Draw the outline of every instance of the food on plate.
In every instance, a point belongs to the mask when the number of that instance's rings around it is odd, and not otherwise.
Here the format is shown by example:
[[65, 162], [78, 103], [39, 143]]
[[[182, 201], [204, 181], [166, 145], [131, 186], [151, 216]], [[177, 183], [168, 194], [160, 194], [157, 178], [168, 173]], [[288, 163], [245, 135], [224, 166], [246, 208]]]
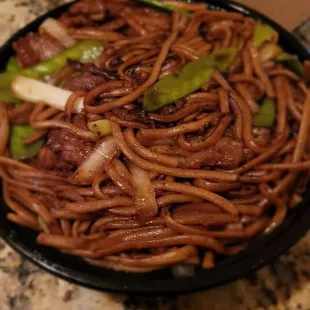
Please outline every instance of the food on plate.
[[149, 0], [82, 0], [73, 4], [57, 19], [49, 18], [40, 25], [37, 33], [30, 33], [13, 43], [15, 53], [8, 61], [5, 72], [0, 74], [0, 128], [1, 132], [0, 155], [0, 174], [3, 186], [3, 197], [10, 210], [7, 215], [10, 221], [38, 232], [37, 243], [59, 249], [64, 253], [80, 257], [91, 264], [120, 271], [145, 273], [171, 266], [174, 276], [193, 275], [195, 265], [210, 269], [224, 256], [235, 255], [244, 250], [251, 241], [274, 231], [301, 200], [309, 179], [310, 168], [309, 127], [310, 98], [307, 82], [309, 67], [280, 47], [278, 33], [268, 25], [239, 13], [210, 10], [205, 3]]

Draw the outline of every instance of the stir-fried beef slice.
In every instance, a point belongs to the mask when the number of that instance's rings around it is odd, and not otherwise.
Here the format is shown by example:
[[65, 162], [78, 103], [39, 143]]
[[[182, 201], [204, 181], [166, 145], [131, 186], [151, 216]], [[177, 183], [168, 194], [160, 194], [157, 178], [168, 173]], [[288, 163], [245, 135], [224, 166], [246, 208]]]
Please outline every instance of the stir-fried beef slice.
[[14, 50], [16, 54], [19, 64], [23, 68], [28, 67], [36, 64], [40, 62], [48, 59], [55, 55], [60, 53], [64, 48], [58, 41], [51, 37], [47, 34], [43, 33], [44, 34], [38, 33], [29, 33], [24, 37], [17, 40], [13, 45]]
[[[86, 159], [88, 154], [92, 151], [94, 147], [94, 143], [83, 139], [74, 134], [71, 130], [65, 129], [54, 129], [49, 131], [48, 138], [46, 143], [44, 147], [41, 151], [39, 156], [40, 164], [43, 168], [51, 170], [53, 169], [63, 171], [68, 171], [72, 170], [76, 168]], [[84, 118], [80, 116], [75, 116], [73, 122], [76, 125], [80, 127], [85, 128], [86, 122]]]
[[182, 166], [187, 168], [198, 169], [202, 167], [217, 167], [221, 168], [232, 169], [238, 167], [242, 161], [244, 157], [243, 144], [240, 142], [232, 139], [226, 138], [222, 138], [217, 144], [205, 150], [196, 153], [186, 159], [182, 164]]
[[13, 47], [17, 57], [19, 64], [22, 68], [31, 66], [39, 62], [40, 60], [39, 55], [34, 51], [32, 46], [31, 43], [31, 39], [34, 34], [30, 34], [26, 36], [26, 37], [18, 39], [17, 41], [13, 43]]
[[243, 144], [238, 141], [226, 138], [222, 138], [215, 146], [209, 148], [206, 152], [206, 156], [203, 162], [203, 166], [214, 166], [221, 167], [229, 169], [235, 168], [239, 166], [242, 160], [244, 155], [243, 150]]
[[41, 150], [38, 157], [39, 164], [38, 162], [39, 168], [47, 170], [52, 170], [56, 168], [59, 162], [56, 153], [53, 152], [48, 146], [44, 146]]
[[93, 143], [84, 140], [80, 138], [73, 134], [70, 130], [64, 129], [58, 129], [56, 130], [52, 130], [49, 134], [47, 146], [59, 156], [58, 158], [74, 166], [78, 166], [86, 159], [87, 155], [94, 147]]
[[214, 166], [221, 167], [229, 169], [235, 168], [239, 166], [242, 160], [244, 155], [243, 150], [243, 144], [238, 141], [226, 138], [222, 138], [215, 146], [209, 148], [206, 152], [206, 156], [203, 162], [203, 166]]
[[89, 91], [105, 82], [105, 78], [102, 77], [97, 75], [93, 75], [92, 73], [88, 72], [85, 72], [81, 73], [76, 73], [74, 74], [66, 80], [63, 86], [63, 88], [74, 92], [75, 91], [81, 91], [79, 90]]

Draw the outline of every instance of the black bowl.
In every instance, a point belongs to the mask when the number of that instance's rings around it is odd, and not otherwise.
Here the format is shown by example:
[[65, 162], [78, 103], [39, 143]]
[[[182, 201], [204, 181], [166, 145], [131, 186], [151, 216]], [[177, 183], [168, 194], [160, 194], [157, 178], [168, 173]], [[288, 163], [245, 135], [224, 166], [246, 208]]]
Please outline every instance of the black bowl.
[[[240, 254], [232, 257], [222, 259], [213, 270], [207, 271], [202, 269], [198, 269], [195, 277], [175, 279], [168, 270], [147, 274], [130, 274], [97, 268], [84, 263], [81, 259], [62, 254], [58, 250], [36, 245], [36, 234], [26, 229], [17, 226], [6, 220], [7, 207], [1, 198], [0, 203], [0, 234], [12, 247], [31, 261], [51, 273], [62, 278], [83, 286], [99, 290], [130, 294], [157, 295], [166, 295], [190, 293], [195, 291], [204, 290], [236, 279], [258, 268], [276, 258], [294, 244], [306, 233], [309, 228], [310, 209], [308, 205], [310, 201], [310, 187], [304, 196], [303, 202], [289, 214], [281, 226], [273, 233], [265, 237], [252, 242], [246, 250]], [[307, 50], [292, 35], [280, 26], [265, 16], [242, 5], [231, 2], [216, 0], [208, 0], [207, 2], [213, 9], [239, 12], [260, 19], [269, 24], [280, 34], [280, 45], [290, 53], [297, 54], [301, 60], [310, 59]], [[12, 54], [12, 44], [15, 40], [31, 31], [36, 31], [43, 20], [50, 16], [57, 17], [68, 8], [68, 3], [51, 11], [32, 22], [17, 33], [0, 49], [1, 69], [3, 69], [7, 61]]]

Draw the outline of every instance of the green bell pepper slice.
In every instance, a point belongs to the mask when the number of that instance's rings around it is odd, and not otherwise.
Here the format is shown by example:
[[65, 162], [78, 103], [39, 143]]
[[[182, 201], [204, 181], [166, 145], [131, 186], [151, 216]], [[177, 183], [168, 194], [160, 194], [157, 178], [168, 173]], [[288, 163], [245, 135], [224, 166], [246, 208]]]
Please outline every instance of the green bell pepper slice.
[[20, 66], [19, 65], [16, 57], [12, 56], [9, 60], [6, 66], [6, 72], [10, 73], [14, 73], [19, 71], [20, 70]]
[[100, 136], [102, 137], [110, 135], [112, 132], [111, 122], [107, 119], [103, 119], [101, 120], [93, 121], [88, 123], [88, 129], [96, 133]]
[[253, 126], [258, 127], [272, 127], [274, 124], [276, 117], [276, 106], [275, 101], [269, 98], [265, 98], [263, 101], [257, 114], [253, 116], [252, 121]]
[[299, 61], [298, 56], [287, 53], [283, 51], [281, 51], [274, 60], [275, 62], [280, 63], [284, 65], [293, 71], [301, 77], [305, 76], [304, 75], [304, 68], [301, 62]]
[[[12, 103], [15, 105], [17, 105], [21, 103], [21, 102], [18, 98], [14, 97], [14, 96], [10, 88], [6, 88], [8, 89], [0, 89], [0, 100], [5, 103]], [[6, 71], [4, 72], [11, 74], [16, 72], [20, 70], [20, 68], [16, 57], [12, 56], [9, 60], [6, 66]]]
[[[29, 137], [36, 132], [34, 129], [29, 126], [12, 125], [10, 135], [10, 152], [13, 158], [20, 160], [32, 158], [38, 154], [44, 142], [42, 139], [30, 145], [25, 145], [24, 142], [25, 138]], [[16, 106], [22, 102], [13, 96], [11, 89], [0, 89], [0, 100], [7, 103], [12, 103]], [[6, 67], [6, 72], [13, 73], [19, 70], [19, 66], [15, 57], [11, 57]]]
[[153, 112], [162, 108], [182, 98], [199, 89], [204, 84], [210, 81], [212, 74], [217, 70], [222, 71], [226, 71], [233, 62], [236, 56], [237, 50], [233, 48], [228, 48], [219, 50], [210, 55], [188, 63], [182, 68], [180, 72], [174, 75], [169, 75], [165, 77], [152, 86], [145, 94], [143, 103], [144, 111], [149, 112]]
[[261, 46], [264, 42], [272, 40], [274, 31], [272, 27], [267, 24], [263, 23], [259, 20], [255, 23], [254, 31], [253, 42], [253, 43], [257, 48]]
[[25, 138], [26, 138], [32, 135], [37, 132], [32, 128], [33, 127], [27, 126], [15, 125], [11, 127], [10, 144], [10, 149], [11, 155], [14, 159], [19, 160], [23, 160], [30, 159], [34, 157], [38, 154], [42, 147], [44, 142], [43, 139], [37, 141], [29, 145], [25, 145], [24, 142]]
[[9, 89], [0, 89], [0, 101], [4, 102], [5, 103], [12, 103], [16, 105], [20, 104], [21, 101], [15, 97], [13, 95], [12, 91]]

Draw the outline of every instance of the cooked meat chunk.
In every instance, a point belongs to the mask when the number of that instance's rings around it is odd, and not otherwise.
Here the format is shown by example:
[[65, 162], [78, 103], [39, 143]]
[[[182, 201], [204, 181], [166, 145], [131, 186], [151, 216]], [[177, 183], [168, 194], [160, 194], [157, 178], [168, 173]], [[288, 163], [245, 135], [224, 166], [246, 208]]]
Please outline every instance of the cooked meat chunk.
[[222, 138], [217, 144], [205, 150], [195, 153], [189, 157], [183, 162], [182, 166], [189, 168], [195, 169], [199, 169], [201, 167], [218, 167], [222, 168], [231, 169], [238, 167], [244, 158], [243, 145], [241, 142], [228, 138]]
[[73, 75], [64, 82], [63, 88], [73, 91], [81, 91], [79, 90], [89, 91], [96, 87], [105, 82], [105, 80], [103, 77], [95, 75], [89, 72], [84, 72], [82, 73], [77, 73]]
[[243, 146], [241, 142], [227, 138], [223, 138], [214, 146], [209, 148], [205, 153], [206, 156], [203, 162], [203, 166], [214, 166], [226, 168], [234, 168], [239, 166], [242, 160], [243, 156]]
[[[48, 138], [46, 143], [39, 156], [40, 164], [42, 168], [53, 170], [52, 169], [63, 171], [67, 171], [72, 170], [79, 166], [86, 158], [88, 154], [92, 151], [94, 147], [94, 143], [88, 141], [81, 138], [76, 135], [71, 131], [67, 129], [55, 129], [49, 131]], [[85, 127], [85, 122], [84, 117], [76, 116], [73, 121], [74, 124], [80, 127]]]
[[58, 41], [46, 34], [34, 33], [30, 33], [22, 38], [21, 38], [14, 43], [13, 46], [15, 52], [20, 66], [23, 68], [27, 67], [32, 66], [40, 62], [50, 58], [55, 55], [61, 52], [64, 48]]

